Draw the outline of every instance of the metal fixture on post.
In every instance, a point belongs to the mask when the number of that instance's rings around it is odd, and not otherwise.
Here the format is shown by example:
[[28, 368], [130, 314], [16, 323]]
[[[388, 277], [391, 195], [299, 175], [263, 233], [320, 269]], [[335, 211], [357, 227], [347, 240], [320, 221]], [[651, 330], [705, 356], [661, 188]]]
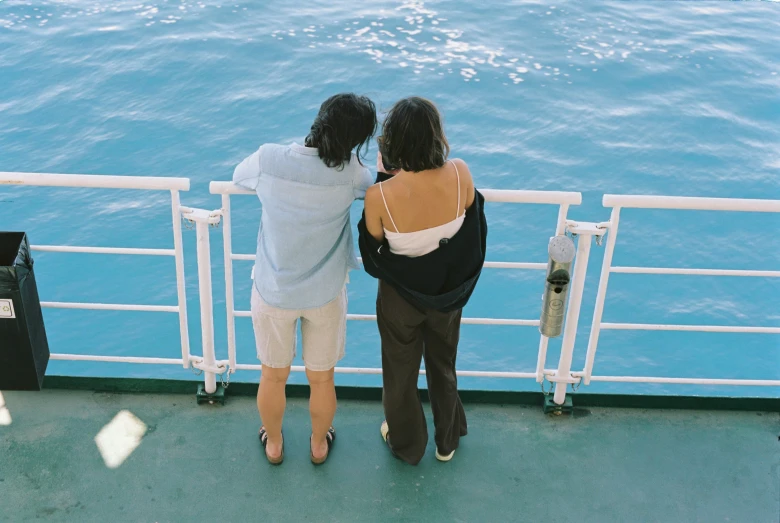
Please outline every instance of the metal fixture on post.
[[197, 395], [197, 403], [225, 403], [225, 387], [216, 381], [216, 375], [227, 372], [227, 366], [220, 362], [216, 362], [214, 342], [213, 311], [209, 234], [208, 226], [218, 226], [221, 219], [221, 211], [211, 211], [186, 207], [181, 207], [182, 217], [187, 220], [196, 224], [198, 272], [203, 354], [203, 358], [191, 357], [193, 367], [203, 371], [205, 384], [199, 384]]
[[548, 252], [549, 258], [548, 262], [546, 282], [539, 328], [540, 333], [548, 338], [558, 337], [562, 332], [564, 323], [565, 303], [569, 288], [571, 265], [575, 255], [575, 246], [572, 240], [563, 234], [551, 238], [548, 245]]
[[[577, 247], [568, 305], [566, 312], [564, 333], [558, 367], [554, 374], [548, 375], [547, 379], [555, 384], [553, 397], [545, 396], [544, 412], [558, 414], [571, 411], [573, 407], [571, 397], [567, 397], [566, 392], [569, 384], [573, 385], [580, 382], [580, 378], [572, 376], [571, 367], [574, 347], [589, 256], [592, 236], [603, 237], [607, 229], [605, 224], [577, 222], [569, 220], [566, 225], [566, 230], [574, 236], [578, 236]], [[563, 278], [551, 278], [552, 274], [548, 273], [548, 280], [563, 281]], [[551, 254], [550, 268], [552, 268], [553, 259]]]

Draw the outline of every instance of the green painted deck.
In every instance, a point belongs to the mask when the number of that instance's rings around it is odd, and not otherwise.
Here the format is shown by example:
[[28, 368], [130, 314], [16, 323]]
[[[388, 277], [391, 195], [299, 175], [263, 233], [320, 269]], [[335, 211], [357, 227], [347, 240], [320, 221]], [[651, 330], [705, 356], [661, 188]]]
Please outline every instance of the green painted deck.
[[[305, 399], [290, 399], [285, 423], [286, 459], [281, 467], [271, 467], [265, 460], [256, 437], [258, 421], [252, 397], [230, 397], [226, 406], [196, 406], [194, 394], [115, 393], [45, 389], [39, 393], [4, 392], [11, 425], [0, 426], [0, 521], [156, 522], [201, 521], [490, 521], [608, 522], [613, 521], [688, 521], [780, 522], [780, 418], [777, 413], [718, 411], [621, 409], [596, 407], [578, 411], [576, 416], [547, 417], [536, 407], [517, 405], [466, 404], [470, 431], [450, 464], [436, 462], [432, 449], [416, 468], [393, 459], [380, 439], [381, 403], [373, 401], [342, 400], [336, 422], [338, 441], [327, 464], [316, 469], [308, 460], [308, 413]], [[149, 426], [140, 446], [115, 470], [106, 467], [93, 438], [120, 410], [129, 410]]]

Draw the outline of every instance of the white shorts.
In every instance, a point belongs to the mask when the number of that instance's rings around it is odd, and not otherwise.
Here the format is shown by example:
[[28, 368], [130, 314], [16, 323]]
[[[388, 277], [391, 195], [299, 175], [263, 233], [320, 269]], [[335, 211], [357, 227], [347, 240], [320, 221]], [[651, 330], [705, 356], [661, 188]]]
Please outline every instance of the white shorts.
[[296, 353], [298, 320], [301, 320], [302, 343], [304, 365], [309, 371], [326, 371], [331, 369], [345, 356], [347, 299], [346, 285], [337, 298], [319, 308], [293, 310], [276, 308], [265, 303], [256, 288], [253, 286], [251, 308], [258, 357], [262, 364], [272, 368], [285, 368], [291, 366]]

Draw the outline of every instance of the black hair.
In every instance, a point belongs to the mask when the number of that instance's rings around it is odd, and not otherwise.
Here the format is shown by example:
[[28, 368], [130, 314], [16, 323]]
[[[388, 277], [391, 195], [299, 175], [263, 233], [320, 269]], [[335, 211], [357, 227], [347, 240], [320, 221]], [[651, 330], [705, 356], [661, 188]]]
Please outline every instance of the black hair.
[[352, 150], [357, 147], [356, 155], [361, 166], [361, 153], [368, 145], [377, 128], [376, 108], [374, 103], [366, 96], [359, 96], [352, 93], [342, 93], [330, 97], [322, 104], [304, 144], [309, 147], [316, 147], [320, 158], [328, 167], [341, 169], [350, 162]]
[[397, 101], [388, 113], [383, 124], [382, 135], [377, 138], [384, 166], [388, 169], [401, 168], [408, 172], [417, 172], [443, 167], [451, 150], [444, 132], [440, 114], [433, 102], [421, 97], [410, 97]]

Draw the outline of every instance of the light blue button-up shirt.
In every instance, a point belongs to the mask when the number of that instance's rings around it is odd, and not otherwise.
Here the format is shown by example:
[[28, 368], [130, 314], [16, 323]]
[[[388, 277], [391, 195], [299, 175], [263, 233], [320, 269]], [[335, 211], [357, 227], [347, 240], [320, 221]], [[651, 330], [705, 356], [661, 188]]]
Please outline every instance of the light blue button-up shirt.
[[285, 309], [304, 309], [320, 307], [336, 298], [343, 287], [350, 269], [358, 268], [353, 243], [350, 219], [350, 208], [355, 199], [362, 199], [373, 180], [369, 170], [360, 164], [355, 154], [341, 171], [326, 166], [318, 156], [317, 149], [295, 144], [288, 146], [267, 143], [239, 164], [234, 171], [233, 182], [241, 187], [256, 191], [262, 205], [262, 212], [254, 274], [255, 287], [265, 302], [275, 307]]

